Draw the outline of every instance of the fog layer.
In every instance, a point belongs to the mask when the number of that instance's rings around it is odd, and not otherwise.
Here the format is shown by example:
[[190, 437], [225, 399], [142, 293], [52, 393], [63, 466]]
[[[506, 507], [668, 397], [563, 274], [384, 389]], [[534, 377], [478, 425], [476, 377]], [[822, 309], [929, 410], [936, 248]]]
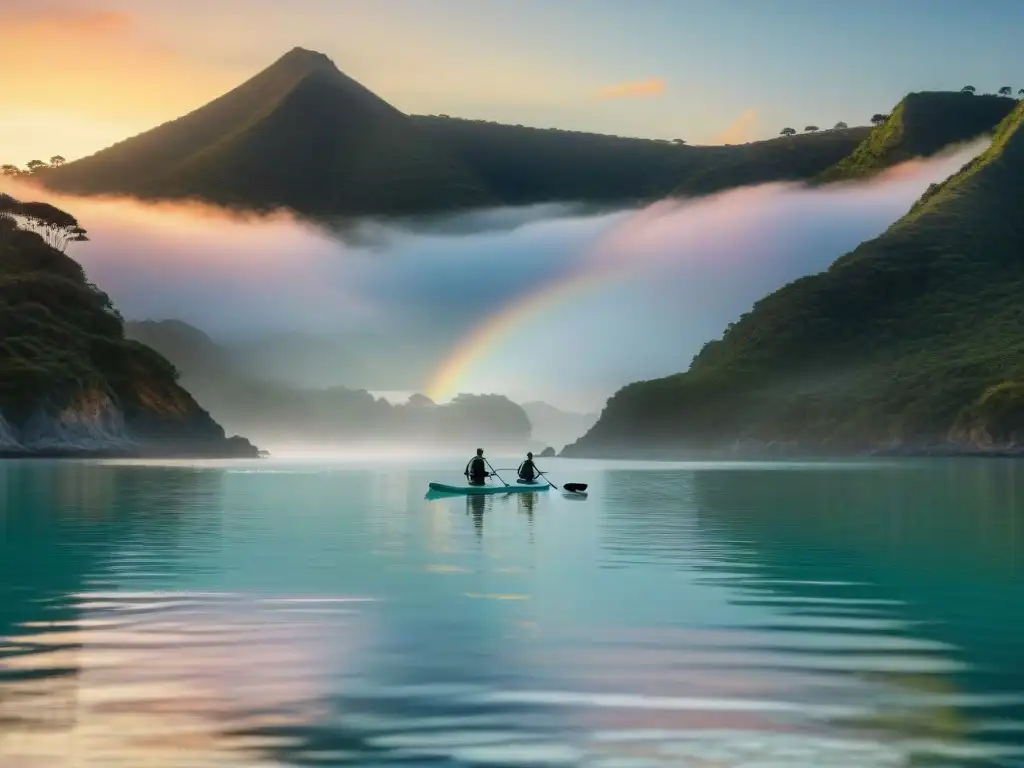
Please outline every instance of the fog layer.
[[[765, 294], [799, 276], [820, 270], [900, 217], [930, 184], [950, 175], [982, 147], [974, 145], [943, 157], [907, 163], [869, 182], [812, 189], [794, 183], [738, 189], [692, 201], [663, 202], [645, 209], [595, 213], [563, 204], [483, 212], [406, 225], [363, 221], [344, 239], [287, 215], [247, 218], [197, 204], [147, 204], [125, 199], [70, 198], [7, 183], [4, 190], [26, 199], [44, 199], [76, 215], [92, 239], [69, 250], [129, 319], [181, 319], [198, 327], [223, 344], [248, 345], [254, 369], [305, 386], [336, 384], [380, 390], [425, 390], [446, 364], [483, 327], [502, 326], [458, 366], [441, 388], [469, 392], [500, 392], [518, 401], [545, 400], [572, 410], [594, 410], [623, 383], [683, 371], [696, 351]], [[544, 301], [527, 301], [541, 291]]]

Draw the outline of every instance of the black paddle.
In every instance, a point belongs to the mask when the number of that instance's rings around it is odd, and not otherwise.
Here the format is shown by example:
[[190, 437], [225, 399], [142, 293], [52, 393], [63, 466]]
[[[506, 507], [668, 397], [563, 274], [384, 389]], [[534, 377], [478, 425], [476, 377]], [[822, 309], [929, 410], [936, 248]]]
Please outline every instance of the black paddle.
[[497, 477], [502, 482], [505, 487], [510, 487], [508, 483], [503, 480], [497, 472], [490, 464], [488, 460], [484, 458], [485, 463], [495, 477]]
[[560, 490], [560, 488], [547, 478], [545, 473], [541, 472], [539, 469], [537, 471], [540, 476], [544, 478], [549, 485], [557, 490]]
[[[589, 484], [583, 483], [566, 483], [564, 487], [561, 489], [555, 484], [547, 478], [546, 474], [537, 469], [538, 475], [542, 476], [549, 485], [557, 490], [564, 490], [573, 493], [581, 493], [587, 490]], [[507, 471], [516, 471], [515, 469], [507, 468]]]

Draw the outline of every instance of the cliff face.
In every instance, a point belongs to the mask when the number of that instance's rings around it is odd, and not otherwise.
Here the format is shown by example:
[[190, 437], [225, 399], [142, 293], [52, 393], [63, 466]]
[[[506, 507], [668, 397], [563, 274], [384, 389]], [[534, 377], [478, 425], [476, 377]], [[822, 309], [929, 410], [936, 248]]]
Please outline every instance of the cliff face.
[[78, 225], [70, 215], [41, 204], [23, 204], [0, 194], [0, 455], [133, 455], [257, 456], [258, 450], [242, 438], [226, 438], [223, 430], [177, 382], [176, 370], [156, 352], [124, 336], [123, 321], [105, 294], [88, 282], [80, 266], [62, 252]]

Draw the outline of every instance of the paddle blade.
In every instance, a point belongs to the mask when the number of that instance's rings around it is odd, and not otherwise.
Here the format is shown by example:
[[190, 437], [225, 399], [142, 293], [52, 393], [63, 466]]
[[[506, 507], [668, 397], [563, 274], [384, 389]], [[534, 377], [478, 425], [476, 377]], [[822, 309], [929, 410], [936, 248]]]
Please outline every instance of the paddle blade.
[[584, 483], [566, 483], [562, 486], [566, 491], [573, 492], [584, 492], [588, 488], [588, 484]]

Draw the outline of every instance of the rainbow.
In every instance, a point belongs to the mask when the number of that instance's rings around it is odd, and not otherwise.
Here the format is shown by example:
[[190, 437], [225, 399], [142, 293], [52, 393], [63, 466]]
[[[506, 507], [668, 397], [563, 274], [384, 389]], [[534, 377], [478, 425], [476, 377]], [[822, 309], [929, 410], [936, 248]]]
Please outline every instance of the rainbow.
[[474, 363], [499, 344], [517, 328], [529, 320], [569, 300], [609, 281], [617, 270], [599, 269], [588, 272], [577, 273], [551, 283], [532, 293], [508, 303], [499, 311], [491, 315], [457, 343], [454, 349], [433, 373], [428, 382], [426, 394], [436, 402], [444, 402], [456, 395], [460, 383]]
[[585, 267], [507, 304], [462, 338], [428, 380], [426, 394], [436, 402], [444, 402], [457, 394], [460, 383], [474, 364], [524, 323], [572, 299], [612, 281], [624, 271], [625, 267], [613, 258], [623, 246], [627, 245], [651, 223], [679, 207], [678, 203], [663, 202], [654, 204], [625, 218], [601, 237], [585, 260]]

